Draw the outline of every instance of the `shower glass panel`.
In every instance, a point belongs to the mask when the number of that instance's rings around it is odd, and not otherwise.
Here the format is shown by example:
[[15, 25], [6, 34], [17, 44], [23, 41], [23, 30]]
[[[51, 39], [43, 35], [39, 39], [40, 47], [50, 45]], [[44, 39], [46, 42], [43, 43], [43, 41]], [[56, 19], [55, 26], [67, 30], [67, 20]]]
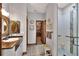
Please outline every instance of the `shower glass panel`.
[[70, 41], [70, 54], [73, 55], [78, 55], [77, 50], [78, 49], [77, 46], [78, 48], [77, 44], [78, 46], [77, 42], [78, 38], [77, 40], [78, 34], [78, 23], [77, 14], [78, 10], [77, 12], [77, 6], [79, 5], [76, 4], [72, 6], [72, 10], [70, 12], [70, 37], [69, 35]]
[[79, 57], [79, 2], [77, 6], [78, 7], [77, 12], [78, 10], [77, 14], [78, 20], [78, 37], [77, 40], [78, 38], [78, 42], [77, 45], [78, 43], [77, 51], [78, 49], [77, 53]]
[[[64, 33], [64, 34], [62, 34], [62, 36], [61, 37], [64, 37], [61, 39], [59, 35], [60, 33], [59, 31], [60, 29], [59, 29], [60, 27], [59, 26], [60, 24], [59, 24], [59, 17], [58, 17], [58, 50], [57, 51], [58, 51], [58, 55], [62, 55], [62, 56], [78, 56], [79, 55], [79, 51], [78, 50], [79, 50], [79, 31], [78, 30], [79, 30], [79, 18], [78, 17], [79, 16], [79, 4], [76, 3], [76, 4], [71, 4], [71, 6], [68, 6], [68, 8], [71, 10], [68, 10], [68, 12], [65, 12], [64, 17], [63, 14], [62, 15], [63, 18], [62, 19], [64, 19], [64, 20], [62, 20], [62, 24], [64, 22], [63, 26], [62, 26], [62, 33]], [[63, 44], [64, 45], [64, 47], [62, 46], [62, 43], [65, 43], [65, 44]], [[62, 40], [62, 41], [59, 40]], [[65, 27], [63, 28], [63, 27]], [[65, 30], [65, 29], [67, 29]], [[62, 42], [62, 41], [64, 41]], [[67, 10], [66, 10], [67, 11]]]
[[64, 42], [62, 33], [63, 31], [62, 32], [63, 28], [62, 30], [62, 25], [64, 22], [62, 20], [62, 13], [61, 9], [58, 9], [58, 56], [62, 56], [63, 55], [64, 47]]

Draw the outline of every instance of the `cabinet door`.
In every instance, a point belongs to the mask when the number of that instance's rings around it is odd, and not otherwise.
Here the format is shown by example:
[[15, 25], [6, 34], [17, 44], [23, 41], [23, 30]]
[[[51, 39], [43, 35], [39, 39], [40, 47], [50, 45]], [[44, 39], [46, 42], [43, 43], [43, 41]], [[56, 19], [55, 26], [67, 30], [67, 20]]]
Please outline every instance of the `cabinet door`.
[[10, 49], [3, 49], [2, 52], [2, 56], [15, 56], [15, 47], [14, 47]]
[[22, 47], [23, 43], [22, 41], [20, 45], [16, 51], [16, 56], [22, 56], [23, 50], [22, 48], [24, 47]]

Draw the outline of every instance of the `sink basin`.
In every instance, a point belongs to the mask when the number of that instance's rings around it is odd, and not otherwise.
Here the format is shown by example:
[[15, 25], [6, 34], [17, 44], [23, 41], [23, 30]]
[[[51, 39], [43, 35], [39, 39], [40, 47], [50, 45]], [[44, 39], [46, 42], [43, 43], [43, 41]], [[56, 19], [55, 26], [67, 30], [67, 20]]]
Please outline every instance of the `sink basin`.
[[6, 43], [7, 42], [14, 42], [20, 39], [18, 38], [8, 38], [7, 40], [3, 40], [1, 41]]
[[19, 44], [17, 43], [21, 40], [18, 38], [9, 38], [5, 40], [2, 40], [2, 48], [5, 48], [3, 49], [7, 48], [11, 48], [15, 46], [17, 44]]

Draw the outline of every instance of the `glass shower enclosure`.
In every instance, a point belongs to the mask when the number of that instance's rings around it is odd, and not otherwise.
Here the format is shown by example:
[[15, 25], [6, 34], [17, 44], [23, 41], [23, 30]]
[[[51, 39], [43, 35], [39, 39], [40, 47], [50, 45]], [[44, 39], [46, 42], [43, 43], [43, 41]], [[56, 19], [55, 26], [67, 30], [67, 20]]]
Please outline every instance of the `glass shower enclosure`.
[[[79, 4], [77, 3], [73, 4], [70, 5], [72, 6], [68, 5], [71, 6], [67, 8], [70, 8], [69, 12], [65, 12], [64, 16], [65, 16], [64, 18], [63, 15], [62, 16], [63, 18], [61, 19], [63, 19], [62, 22], [63, 24], [63, 21], [65, 25], [63, 25], [62, 28], [62, 32], [60, 34], [59, 30], [60, 30], [59, 24], [60, 25], [59, 21], [60, 21], [58, 16], [58, 39], [57, 43], [58, 41], [57, 50], [58, 54], [57, 52], [58, 56], [79, 56]], [[65, 17], [68, 16], [69, 18]], [[65, 20], [64, 21], [64, 19], [65, 19]], [[64, 26], [64, 29], [63, 27]], [[62, 33], [63, 33], [63, 34], [62, 35]], [[63, 43], [65, 44], [62, 44]]]

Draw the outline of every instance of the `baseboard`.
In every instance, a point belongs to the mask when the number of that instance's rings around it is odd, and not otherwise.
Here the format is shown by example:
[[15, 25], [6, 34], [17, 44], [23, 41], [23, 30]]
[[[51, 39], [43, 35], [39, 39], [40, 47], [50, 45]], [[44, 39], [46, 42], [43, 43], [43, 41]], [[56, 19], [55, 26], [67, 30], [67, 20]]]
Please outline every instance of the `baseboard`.
[[22, 56], [26, 54], [27, 54], [27, 52], [23, 52], [22, 55]]
[[35, 43], [31, 44], [26, 44], [29, 45], [38, 45]]

